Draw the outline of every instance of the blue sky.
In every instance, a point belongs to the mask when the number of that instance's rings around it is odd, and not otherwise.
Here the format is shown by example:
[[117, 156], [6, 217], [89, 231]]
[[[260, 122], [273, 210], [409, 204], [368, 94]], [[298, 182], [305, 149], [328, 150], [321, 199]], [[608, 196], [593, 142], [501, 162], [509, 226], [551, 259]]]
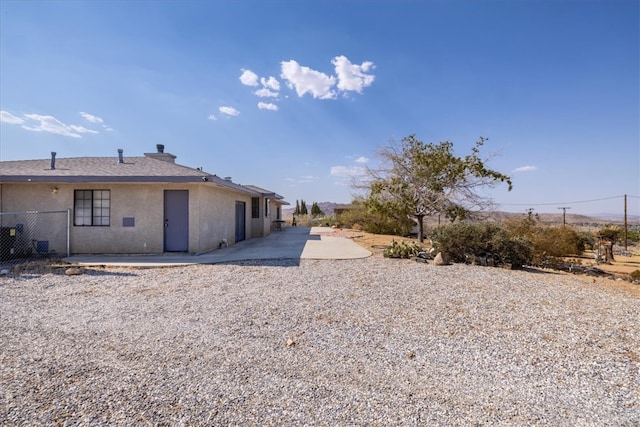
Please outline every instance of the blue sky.
[[640, 2], [634, 0], [576, 1], [259, 1], [81, 1], [52, 2], [0, 0], [0, 160], [47, 158], [52, 150], [60, 157], [117, 156], [118, 147], [128, 156], [139, 156], [162, 143], [184, 165], [200, 168], [243, 184], [255, 184], [277, 192], [295, 205], [295, 200], [349, 202], [354, 194], [349, 178], [377, 164], [376, 152], [391, 140], [414, 134], [425, 142], [453, 141], [457, 155], [467, 155], [479, 136], [490, 138], [483, 148], [490, 167], [511, 176], [515, 187], [509, 193], [504, 185], [488, 192], [504, 211], [558, 212], [560, 206], [572, 207], [569, 213], [623, 213], [623, 194], [629, 194], [629, 214], [640, 214], [640, 35]]

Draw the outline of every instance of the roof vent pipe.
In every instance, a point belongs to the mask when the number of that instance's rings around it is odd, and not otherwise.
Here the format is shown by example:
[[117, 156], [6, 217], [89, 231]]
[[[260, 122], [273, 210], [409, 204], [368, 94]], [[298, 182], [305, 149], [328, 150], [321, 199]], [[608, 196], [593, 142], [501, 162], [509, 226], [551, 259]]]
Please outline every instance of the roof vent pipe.
[[123, 164], [124, 163], [123, 156], [123, 149], [118, 149], [118, 162], [119, 164]]
[[55, 158], [57, 153], [55, 152], [51, 152], [51, 161], [50, 166], [51, 170], [55, 170]]
[[162, 144], [157, 144], [156, 146], [158, 154], [159, 153], [164, 153], [164, 145]]

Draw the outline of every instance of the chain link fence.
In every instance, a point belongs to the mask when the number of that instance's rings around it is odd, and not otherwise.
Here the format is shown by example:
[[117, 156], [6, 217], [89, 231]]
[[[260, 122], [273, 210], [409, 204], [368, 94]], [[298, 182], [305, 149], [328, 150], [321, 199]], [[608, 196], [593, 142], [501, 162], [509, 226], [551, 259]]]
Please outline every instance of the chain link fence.
[[4, 212], [0, 213], [0, 265], [7, 266], [17, 264], [34, 259], [54, 257], [64, 257], [69, 256], [69, 230], [70, 210], [62, 211], [46, 211]]

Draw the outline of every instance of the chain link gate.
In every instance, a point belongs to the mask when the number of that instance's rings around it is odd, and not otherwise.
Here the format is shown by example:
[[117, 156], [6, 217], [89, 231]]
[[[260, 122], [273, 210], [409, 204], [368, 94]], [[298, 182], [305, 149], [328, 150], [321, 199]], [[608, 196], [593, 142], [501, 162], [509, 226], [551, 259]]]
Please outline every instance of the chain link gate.
[[70, 255], [69, 239], [70, 217], [70, 210], [62, 211], [0, 212], [0, 265], [7, 265], [18, 264], [25, 261], [39, 258], [56, 257], [65, 257]]

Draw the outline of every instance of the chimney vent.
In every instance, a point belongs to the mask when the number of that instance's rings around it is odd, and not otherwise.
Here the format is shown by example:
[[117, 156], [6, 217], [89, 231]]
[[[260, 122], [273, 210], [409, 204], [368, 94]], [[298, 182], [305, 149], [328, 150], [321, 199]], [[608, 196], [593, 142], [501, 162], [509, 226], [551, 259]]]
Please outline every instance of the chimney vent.
[[118, 162], [119, 164], [123, 164], [124, 163], [123, 156], [123, 149], [118, 149]]
[[51, 152], [51, 161], [50, 166], [51, 170], [55, 170], [55, 158], [57, 153], [55, 152]]
[[164, 148], [165, 148], [163, 144], [158, 144], [156, 145], [157, 151], [157, 153], [164, 153]]

